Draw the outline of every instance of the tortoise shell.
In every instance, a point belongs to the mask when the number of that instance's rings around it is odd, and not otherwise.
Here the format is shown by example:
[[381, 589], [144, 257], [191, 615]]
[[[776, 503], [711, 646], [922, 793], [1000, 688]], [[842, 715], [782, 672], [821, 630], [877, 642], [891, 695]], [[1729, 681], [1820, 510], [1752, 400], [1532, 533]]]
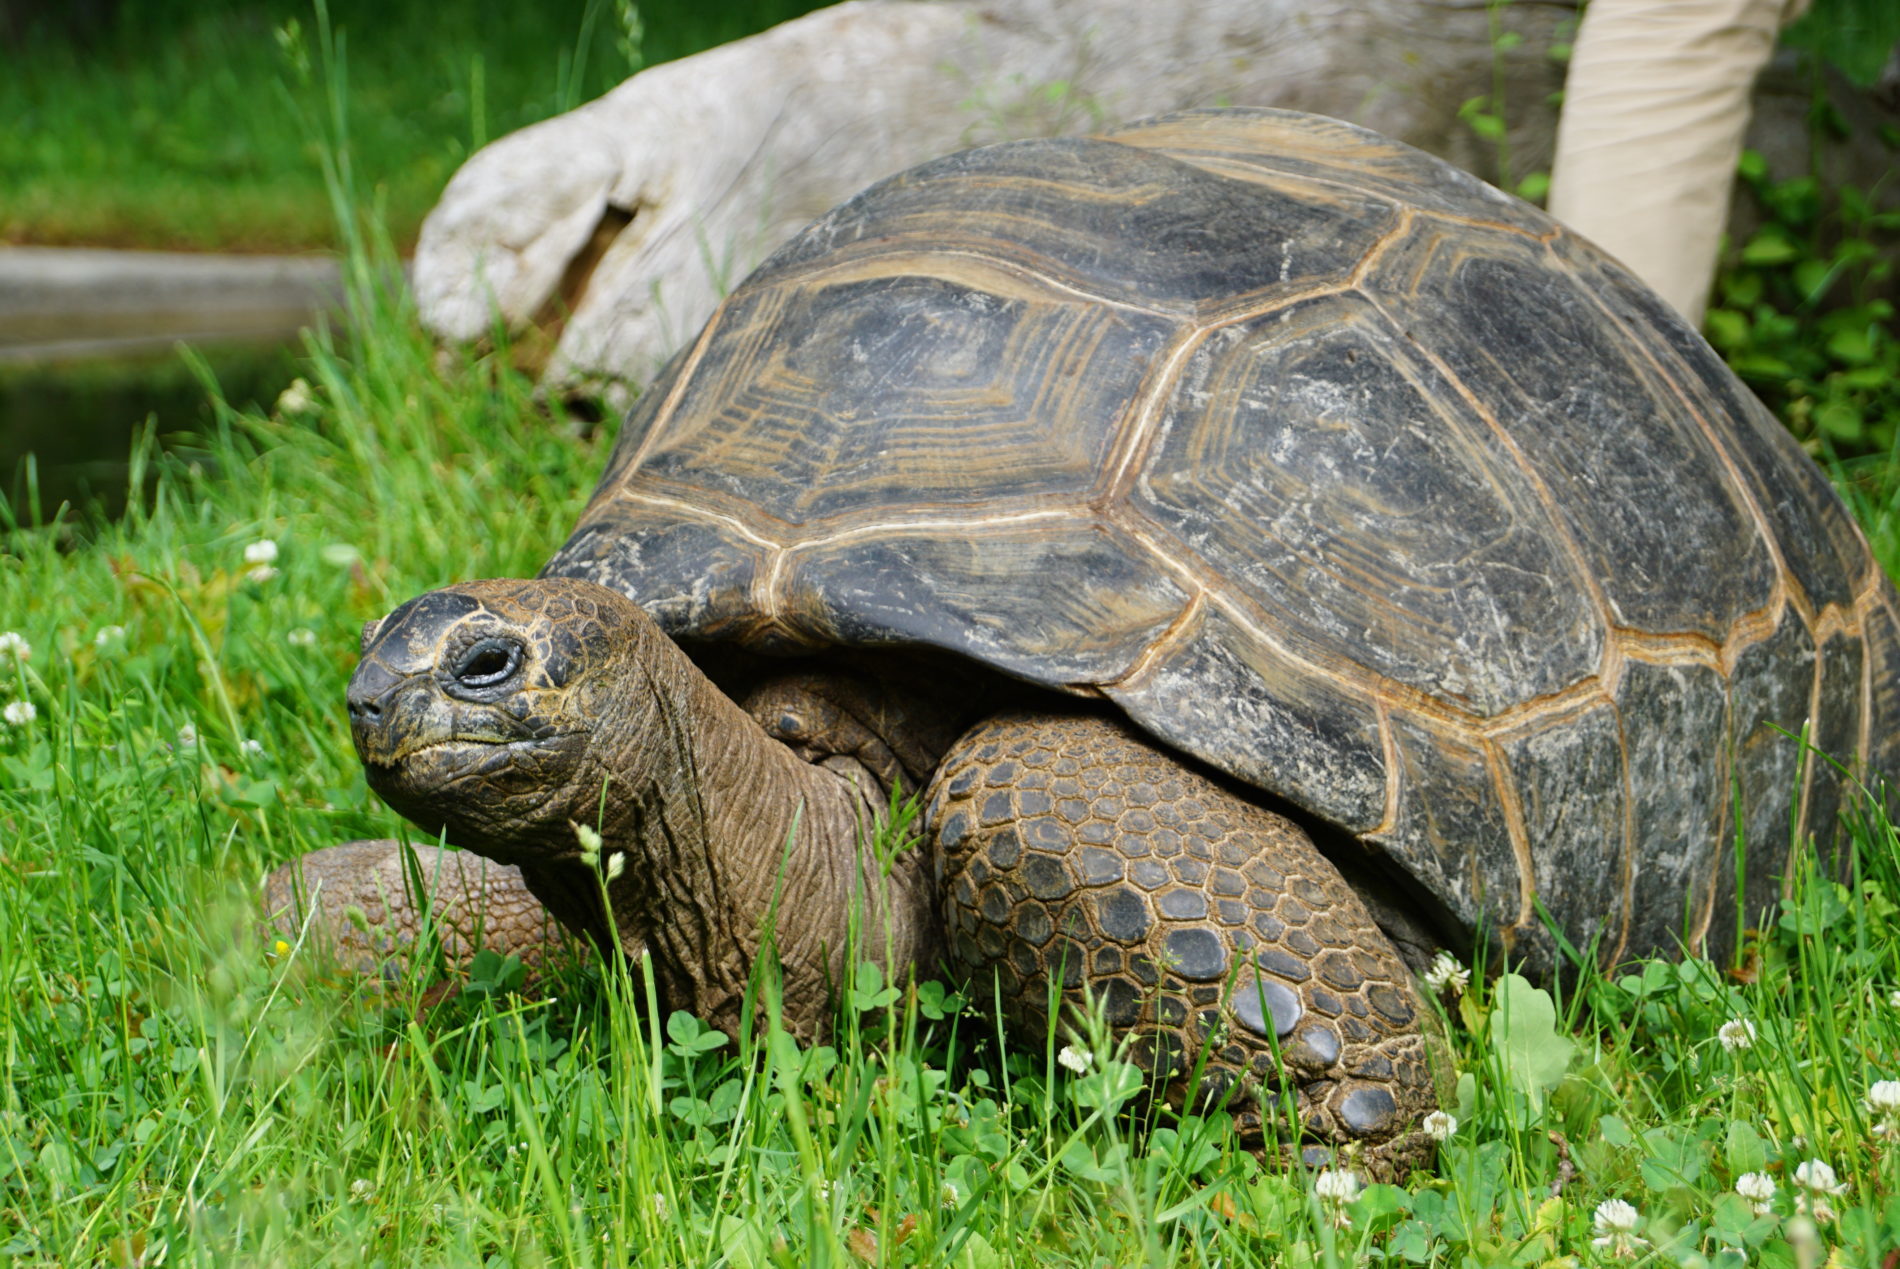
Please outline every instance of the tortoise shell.
[[948, 650], [1035, 684], [1107, 697], [1158, 738], [1343, 829], [1470, 929], [1488, 928], [1536, 965], [1551, 959], [1540, 903], [1574, 943], [1613, 958], [1699, 940], [1732, 944], [1738, 874], [1752, 909], [1777, 897], [1790, 831], [1831, 835], [1850, 781], [1798, 740], [1885, 778], [1900, 770], [1896, 594], [1822, 472], [1690, 328], [1616, 263], [1539, 211], [1428, 155], [1332, 119], [1253, 109], [1179, 113], [1090, 139], [1030, 140], [962, 152], [882, 181], [813, 224], [740, 286], [637, 404], [577, 530], [546, 568], [629, 592], [671, 633], [781, 651], [893, 644]]

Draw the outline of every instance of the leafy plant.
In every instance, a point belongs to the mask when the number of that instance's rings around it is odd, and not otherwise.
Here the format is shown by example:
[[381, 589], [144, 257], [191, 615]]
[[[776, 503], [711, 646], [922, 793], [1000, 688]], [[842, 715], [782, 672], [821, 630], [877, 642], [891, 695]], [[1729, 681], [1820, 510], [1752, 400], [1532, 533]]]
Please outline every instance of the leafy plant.
[[1826, 444], [1845, 455], [1890, 452], [1900, 427], [1900, 345], [1893, 304], [1886, 296], [1893, 274], [1893, 257], [1900, 248], [1900, 212], [1883, 211], [1864, 193], [1848, 186], [1824, 192], [1815, 176], [1771, 179], [1761, 156], [1751, 151], [1744, 154], [1739, 175], [1756, 196], [1766, 222], [1743, 243], [1720, 276], [1705, 326], [1710, 341], [1802, 440]]
[[[1457, 117], [1494, 152], [1496, 184], [1540, 206], [1549, 193], [1550, 173], [1539, 168], [1518, 175], [1511, 153], [1507, 117], [1513, 103], [1521, 109], [1523, 102], [1508, 103], [1506, 91], [1506, 56], [1523, 44], [1523, 34], [1504, 27], [1503, 17], [1513, 0], [1487, 0], [1492, 79], [1490, 90], [1462, 101]], [[1571, 49], [1570, 36], [1574, 33], [1575, 19], [1566, 20], [1557, 27], [1558, 38], [1542, 51], [1551, 63], [1562, 65], [1570, 61]], [[1561, 90], [1552, 93], [1546, 105], [1560, 106], [1563, 94]]]

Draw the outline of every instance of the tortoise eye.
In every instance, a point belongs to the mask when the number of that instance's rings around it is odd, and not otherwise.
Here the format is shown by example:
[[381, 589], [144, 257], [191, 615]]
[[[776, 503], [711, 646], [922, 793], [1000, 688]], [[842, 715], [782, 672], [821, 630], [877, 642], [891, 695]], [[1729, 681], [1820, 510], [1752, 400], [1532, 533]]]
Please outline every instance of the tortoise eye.
[[491, 687], [504, 682], [514, 675], [523, 660], [523, 647], [515, 640], [491, 637], [480, 640], [462, 652], [452, 672], [457, 682], [463, 686], [473, 688]]

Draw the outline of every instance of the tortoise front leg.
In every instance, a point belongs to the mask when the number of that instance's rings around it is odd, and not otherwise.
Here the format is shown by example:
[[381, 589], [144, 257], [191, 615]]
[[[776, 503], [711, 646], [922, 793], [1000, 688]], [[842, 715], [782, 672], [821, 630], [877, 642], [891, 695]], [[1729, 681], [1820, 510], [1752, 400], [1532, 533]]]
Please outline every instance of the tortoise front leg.
[[1142, 738], [1126, 721], [1096, 716], [1012, 714], [979, 723], [950, 749], [928, 791], [926, 817], [943, 854], [949, 947], [955, 965], [981, 983], [997, 976], [1005, 1014], [1037, 1035], [1047, 1035], [1048, 981], [1055, 979], [1071, 1011], [1096, 1000], [1116, 1033], [1132, 1036], [1131, 1056], [1181, 1107], [1195, 1062], [1206, 1055], [1199, 1096], [1228, 1105], [1242, 1131], [1257, 1137], [1280, 1089], [1294, 1091], [1305, 1137], [1334, 1147], [1358, 1143], [1361, 1160], [1375, 1173], [1401, 1171], [1430, 1147], [1416, 1125], [1436, 1104], [1419, 1003], [1406, 966], [1341, 875], [1294, 824], [1243, 799]]
[[[265, 882], [265, 915], [282, 938], [294, 940], [308, 927], [314, 941], [332, 951], [341, 963], [365, 973], [400, 973], [424, 924], [424, 910], [403, 862], [401, 845], [393, 840], [353, 841], [311, 852], [273, 871]], [[518, 869], [463, 852], [416, 845], [415, 859], [444, 955], [453, 963], [464, 963], [483, 947], [519, 957], [526, 965], [539, 969], [565, 940], [560, 926], [526, 887]]]

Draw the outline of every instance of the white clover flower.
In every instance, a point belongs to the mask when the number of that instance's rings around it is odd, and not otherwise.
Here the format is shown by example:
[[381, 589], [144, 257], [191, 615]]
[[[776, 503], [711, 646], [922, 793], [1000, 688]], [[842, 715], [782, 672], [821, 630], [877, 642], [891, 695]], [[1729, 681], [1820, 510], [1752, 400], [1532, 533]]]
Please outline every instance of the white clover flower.
[[1810, 1159], [1798, 1165], [1795, 1171], [1795, 1180], [1797, 1184], [1816, 1194], [1838, 1195], [1846, 1193], [1847, 1186], [1839, 1181], [1831, 1165], [1819, 1159]]
[[1599, 1232], [1634, 1232], [1640, 1224], [1640, 1214], [1632, 1204], [1620, 1199], [1608, 1199], [1598, 1205], [1593, 1214], [1593, 1226]]
[[1441, 1142], [1448, 1140], [1455, 1132], [1458, 1124], [1457, 1117], [1442, 1109], [1436, 1110], [1425, 1116], [1421, 1124], [1423, 1131], [1434, 1140]]
[[264, 748], [260, 741], [248, 738], [241, 741], [239, 746], [240, 752], [248, 756], [258, 757], [264, 754]]
[[954, 1182], [946, 1179], [941, 1185], [940, 1194], [940, 1205], [947, 1209], [953, 1209], [960, 1203], [961, 1197], [960, 1191]]
[[1620, 1258], [1634, 1255], [1639, 1248], [1647, 1246], [1648, 1242], [1635, 1233], [1641, 1224], [1640, 1214], [1634, 1206], [1621, 1199], [1609, 1199], [1599, 1204], [1593, 1213], [1593, 1225], [1597, 1235], [1592, 1241], [1593, 1246]]
[[1717, 1037], [1724, 1050], [1730, 1052], [1749, 1049], [1753, 1046], [1756, 1036], [1756, 1030], [1753, 1022], [1746, 1019], [1736, 1018], [1725, 1022], [1718, 1030]]
[[1900, 1009], [1900, 988], [1896, 988], [1888, 995], [1888, 1002], [1890, 1006], [1896, 1009]]
[[1772, 1209], [1771, 1203], [1778, 1186], [1773, 1178], [1762, 1172], [1748, 1172], [1736, 1179], [1735, 1192], [1752, 1203], [1756, 1215], [1767, 1215]]
[[655, 1215], [658, 1219], [663, 1221], [668, 1219], [670, 1215], [670, 1208], [665, 1195], [658, 1192], [650, 1194], [650, 1204]]
[[374, 1194], [375, 1188], [372, 1182], [366, 1179], [358, 1178], [351, 1182], [349, 1190], [351, 1200], [359, 1202], [366, 1201]]
[[1319, 1172], [1314, 1181], [1314, 1193], [1333, 1226], [1340, 1229], [1350, 1228], [1351, 1221], [1344, 1208], [1360, 1195], [1360, 1183], [1355, 1173], [1349, 1170], [1326, 1169]]
[[1090, 1050], [1072, 1045], [1065, 1045], [1057, 1056], [1058, 1064], [1078, 1075], [1086, 1074], [1092, 1065], [1093, 1055]]
[[266, 538], [252, 542], [244, 548], [243, 556], [246, 563], [252, 565], [267, 565], [272, 563], [278, 558], [279, 550], [274, 540]]
[[95, 634], [93, 642], [96, 648], [103, 649], [125, 638], [126, 632], [123, 626], [115, 624], [110, 624], [103, 627]]
[[22, 662], [31, 658], [31, 646], [23, 636], [14, 631], [0, 632], [0, 657], [9, 654]]
[[1833, 1221], [1837, 1216], [1827, 1198], [1846, 1193], [1848, 1186], [1839, 1181], [1831, 1165], [1817, 1159], [1809, 1159], [1795, 1168], [1794, 1181], [1806, 1192], [1796, 1194], [1795, 1205], [1797, 1214], [1810, 1215], [1815, 1222], [1824, 1223]]
[[37, 707], [30, 701], [21, 699], [8, 702], [0, 714], [8, 725], [18, 728], [22, 728], [33, 722], [37, 717]]
[[315, 632], [307, 628], [301, 627], [293, 629], [287, 633], [286, 640], [292, 647], [307, 647], [314, 646], [317, 641]]
[[1447, 951], [1440, 951], [1422, 976], [1424, 982], [1434, 994], [1441, 994], [1449, 990], [1455, 996], [1462, 995], [1469, 985], [1470, 971]]
[[1357, 1198], [1361, 1187], [1356, 1174], [1349, 1170], [1325, 1169], [1318, 1174], [1314, 1182], [1314, 1192], [1321, 1200], [1336, 1203], [1350, 1202]]
[[270, 581], [279, 575], [279, 570], [269, 565], [260, 565], [247, 570], [246, 579], [254, 583], [260, 584]]
[[1876, 1135], [1887, 1136], [1900, 1133], [1900, 1080], [1881, 1080], [1873, 1083], [1869, 1088], [1865, 1101], [1866, 1110], [1876, 1121], [1873, 1129]]
[[314, 401], [309, 385], [303, 377], [297, 377], [280, 394], [275, 403], [275, 412], [281, 415], [295, 415], [307, 412], [312, 408]]
[[191, 749], [197, 746], [199, 738], [198, 734], [194, 726], [188, 723], [180, 727], [177, 736], [177, 746], [182, 749]]
[[608, 856], [604, 872], [606, 880], [610, 882], [615, 880], [621, 876], [625, 869], [626, 863], [626, 856], [624, 851], [617, 851]]

